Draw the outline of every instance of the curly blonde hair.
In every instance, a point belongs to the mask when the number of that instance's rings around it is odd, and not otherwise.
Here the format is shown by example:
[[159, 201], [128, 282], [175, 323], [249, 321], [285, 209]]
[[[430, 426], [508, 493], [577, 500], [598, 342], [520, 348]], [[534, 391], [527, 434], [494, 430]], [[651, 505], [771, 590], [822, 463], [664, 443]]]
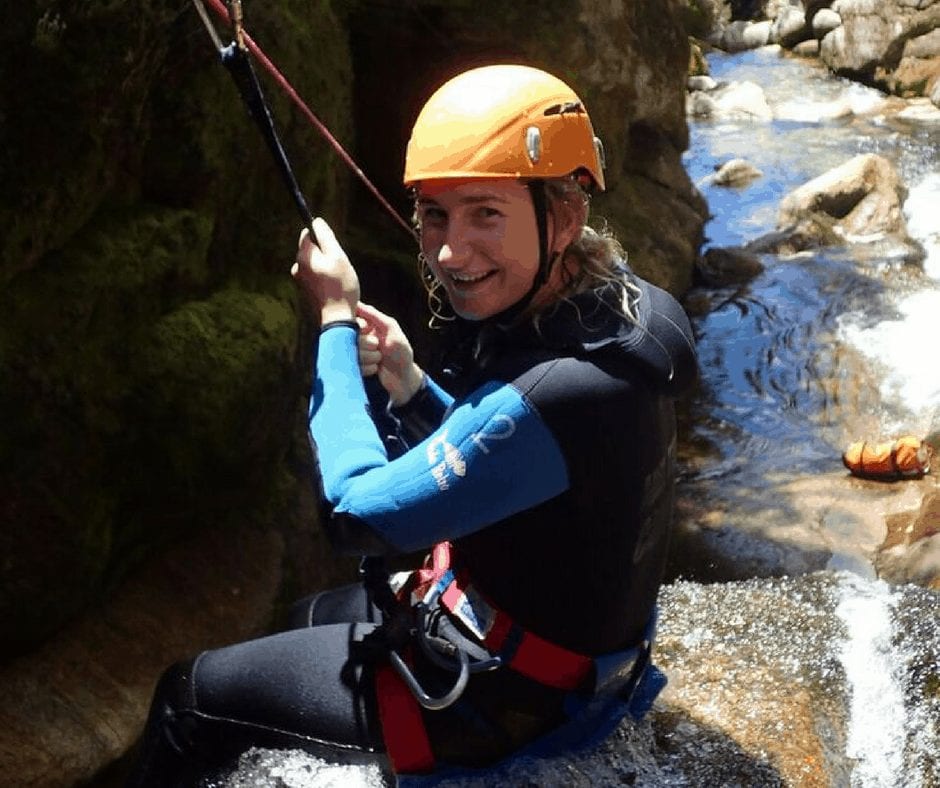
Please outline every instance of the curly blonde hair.
[[636, 300], [639, 295], [639, 288], [628, 279], [625, 268], [627, 254], [605, 221], [601, 220], [597, 229], [587, 224], [590, 197], [575, 176], [546, 180], [545, 184], [548, 207], [558, 221], [558, 212], [565, 209], [574, 210], [584, 218], [580, 236], [561, 253], [561, 289], [558, 294], [559, 298], [537, 311], [543, 313], [551, 309], [557, 301], [566, 300], [579, 293], [611, 287], [617, 296], [616, 301], [623, 316], [632, 322], [636, 322]]

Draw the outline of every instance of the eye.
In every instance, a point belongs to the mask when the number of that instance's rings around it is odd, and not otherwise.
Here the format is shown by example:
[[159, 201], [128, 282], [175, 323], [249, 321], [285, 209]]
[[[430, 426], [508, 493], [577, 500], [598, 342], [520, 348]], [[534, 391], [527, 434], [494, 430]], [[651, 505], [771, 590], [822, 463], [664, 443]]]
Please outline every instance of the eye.
[[438, 206], [432, 204], [424, 205], [419, 208], [419, 218], [422, 225], [437, 226], [443, 226], [447, 221], [447, 212]]
[[489, 220], [497, 218], [503, 215], [501, 211], [491, 206], [485, 205], [480, 205], [477, 210], [477, 217], [482, 220]]

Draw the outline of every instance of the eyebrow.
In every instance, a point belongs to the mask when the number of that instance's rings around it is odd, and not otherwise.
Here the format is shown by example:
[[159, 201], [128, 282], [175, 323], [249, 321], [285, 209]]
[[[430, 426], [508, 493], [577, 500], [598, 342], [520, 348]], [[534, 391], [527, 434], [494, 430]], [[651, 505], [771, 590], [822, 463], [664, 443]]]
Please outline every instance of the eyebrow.
[[[482, 203], [493, 202], [508, 204], [509, 200], [495, 194], [484, 194], [462, 197], [457, 202], [462, 205], [470, 205]], [[416, 200], [419, 205], [425, 204], [440, 205], [435, 199], [428, 197], [420, 197]]]

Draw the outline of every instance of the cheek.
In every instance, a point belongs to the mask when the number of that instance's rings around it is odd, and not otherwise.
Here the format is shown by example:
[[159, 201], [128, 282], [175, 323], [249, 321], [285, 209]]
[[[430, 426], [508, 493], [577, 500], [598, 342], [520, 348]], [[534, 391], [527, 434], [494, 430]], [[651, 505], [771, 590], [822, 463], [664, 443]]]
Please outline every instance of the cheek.
[[443, 242], [440, 233], [432, 229], [426, 227], [421, 229], [420, 240], [419, 239], [420, 250], [429, 263], [436, 262], [441, 247]]

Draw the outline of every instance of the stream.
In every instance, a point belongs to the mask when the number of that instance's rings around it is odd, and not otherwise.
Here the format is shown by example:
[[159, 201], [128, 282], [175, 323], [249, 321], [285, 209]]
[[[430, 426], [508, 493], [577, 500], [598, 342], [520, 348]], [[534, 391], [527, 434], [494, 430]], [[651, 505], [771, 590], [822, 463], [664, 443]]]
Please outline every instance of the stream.
[[[663, 587], [657, 658], [671, 682], [643, 724], [624, 723], [609, 740], [593, 751], [532, 763], [519, 762], [462, 786], [848, 786], [852, 788], [935, 788], [940, 785], [940, 631], [936, 593], [923, 588], [891, 585], [875, 578], [870, 555], [884, 535], [884, 523], [850, 517], [840, 507], [843, 494], [852, 494], [839, 457], [849, 441], [909, 431], [922, 436], [940, 428], [940, 370], [934, 344], [940, 310], [940, 127], [905, 123], [879, 111], [884, 97], [876, 91], [838, 79], [809, 61], [784, 58], [768, 49], [710, 58], [712, 76], [719, 81], [753, 81], [761, 86], [774, 113], [774, 120], [690, 120], [691, 144], [684, 163], [711, 206], [707, 246], [739, 246], [774, 229], [779, 202], [786, 193], [859, 153], [877, 152], [894, 163], [910, 191], [904, 207], [910, 232], [928, 251], [923, 264], [912, 264], [873, 243], [789, 257], [762, 256], [764, 271], [749, 282], [691, 293], [703, 384], [688, 416], [689, 447], [681, 452], [680, 517], [716, 524], [714, 540], [724, 542], [725, 566], [715, 557], [712, 575], [693, 571]], [[387, 784], [377, 768], [331, 766], [304, 754], [250, 751], [235, 774], [215, 785], [239, 788], [274, 784], [294, 788]], [[744, 189], [721, 188], [707, 182], [716, 165], [735, 157], [749, 160], [764, 175]]]

